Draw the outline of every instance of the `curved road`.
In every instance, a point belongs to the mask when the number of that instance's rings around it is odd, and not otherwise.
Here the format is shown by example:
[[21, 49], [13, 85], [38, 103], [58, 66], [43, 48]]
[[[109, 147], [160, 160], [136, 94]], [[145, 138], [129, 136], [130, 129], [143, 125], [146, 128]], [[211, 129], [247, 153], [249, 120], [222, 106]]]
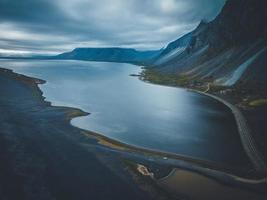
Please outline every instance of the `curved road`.
[[219, 97], [208, 93], [206, 91], [204, 92], [193, 90], [201, 94], [206, 95], [210, 97], [219, 101], [228, 107], [232, 112], [235, 118], [237, 125], [242, 144], [247, 154], [254, 166], [256, 171], [267, 173], [267, 164], [263, 158], [261, 154], [257, 149], [257, 147], [253, 138], [251, 134], [251, 131], [247, 124], [246, 120], [241, 111], [235, 106], [226, 101]]

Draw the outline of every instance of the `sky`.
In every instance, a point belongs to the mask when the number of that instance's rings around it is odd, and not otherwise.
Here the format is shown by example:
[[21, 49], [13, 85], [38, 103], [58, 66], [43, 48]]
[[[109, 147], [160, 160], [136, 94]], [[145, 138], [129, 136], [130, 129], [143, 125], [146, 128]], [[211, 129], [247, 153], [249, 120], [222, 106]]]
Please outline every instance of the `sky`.
[[120, 47], [135, 48], [140, 50], [155, 49], [159, 49], [165, 46], [171, 41], [176, 39], [194, 29], [202, 19], [209, 20], [213, 19], [220, 11], [226, 0], [0, 0], [0, 54], [55, 54], [71, 50], [77, 47]]

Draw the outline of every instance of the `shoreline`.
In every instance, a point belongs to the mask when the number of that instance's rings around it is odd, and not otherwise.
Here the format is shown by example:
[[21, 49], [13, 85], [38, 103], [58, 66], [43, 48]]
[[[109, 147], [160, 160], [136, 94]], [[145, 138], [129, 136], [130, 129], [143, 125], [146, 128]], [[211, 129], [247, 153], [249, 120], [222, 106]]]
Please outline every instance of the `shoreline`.
[[222, 103], [229, 108], [232, 112], [236, 121], [236, 122], [242, 145], [255, 168], [257, 170], [261, 171], [265, 173], [267, 172], [267, 165], [264, 160], [262, 155], [261, 154], [258, 150], [254, 140], [251, 134], [250, 128], [249, 128], [245, 118], [241, 111], [235, 106], [229, 102], [228, 102], [220, 97], [217, 96], [209, 93], [196, 90], [191, 90], [207, 96], [208, 96]]
[[42, 92], [38, 85], [46, 83], [44, 82], [46, 81], [19, 74], [11, 70], [3, 68], [0, 68], [0, 70], [7, 71], [15, 75], [21, 79], [32, 79], [36, 85], [41, 95], [41, 100], [48, 104], [52, 107], [62, 108], [68, 110], [68, 113], [66, 119], [70, 124], [72, 126], [81, 130], [84, 134], [97, 140], [99, 144], [109, 148], [125, 151], [131, 153], [139, 153], [155, 157], [162, 157], [162, 159], [173, 159], [185, 162], [187, 163], [187, 165], [197, 166], [197, 168], [201, 168], [205, 169], [207, 168], [216, 171], [225, 175], [233, 176], [237, 176], [241, 178], [250, 179], [261, 179], [262, 175], [257, 173], [244, 171], [240, 172], [240, 169], [235, 169], [230, 167], [222, 166], [219, 164], [204, 160], [172, 153], [151, 149], [136, 146], [124, 143], [107, 137], [101, 134], [86, 130], [80, 129], [79, 127], [73, 126], [70, 122], [72, 118], [84, 116], [90, 114], [79, 109], [75, 108], [60, 106], [51, 106], [51, 102], [45, 101], [45, 97], [44, 97]]
[[185, 90], [201, 94], [209, 97], [223, 104], [230, 109], [235, 119], [237, 125], [238, 131], [242, 145], [251, 162], [254, 166], [256, 170], [263, 173], [263, 174], [267, 174], [267, 164], [258, 148], [252, 135], [246, 119], [240, 109], [226, 100], [219, 96], [215, 94], [210, 93], [210, 85], [208, 82], [207, 89], [204, 90], [206, 91], [199, 90], [201, 89], [187, 87], [186, 85], [181, 86], [177, 85], [172, 85], [161, 83], [157, 83], [152, 80], [154, 79], [147, 79], [145, 78], [145, 74], [147, 69], [144, 68], [140, 75], [139, 79], [142, 81], [152, 84], [170, 87], [185, 89]]
[[130, 173], [125, 170], [125, 165], [120, 159], [120, 154], [104, 148], [97, 144], [97, 139], [85, 137], [81, 134], [81, 130], [73, 126], [69, 123], [70, 119], [76, 116], [86, 115], [81, 110], [72, 108], [52, 106], [42, 95], [42, 91], [38, 88], [38, 83], [44, 82], [33, 78], [18, 74], [6, 69], [0, 69], [0, 88], [1, 92], [0, 101], [1, 112], [0, 119], [0, 144], [0, 157], [2, 162], [0, 173], [1, 178], [0, 183], [0, 198], [28, 200], [43, 199], [67, 199], [72, 196], [75, 199], [95, 199], [104, 200], [109, 198], [113, 199], [146, 200], [159, 199], [153, 198], [149, 191], [143, 191], [140, 185], [132, 178]]

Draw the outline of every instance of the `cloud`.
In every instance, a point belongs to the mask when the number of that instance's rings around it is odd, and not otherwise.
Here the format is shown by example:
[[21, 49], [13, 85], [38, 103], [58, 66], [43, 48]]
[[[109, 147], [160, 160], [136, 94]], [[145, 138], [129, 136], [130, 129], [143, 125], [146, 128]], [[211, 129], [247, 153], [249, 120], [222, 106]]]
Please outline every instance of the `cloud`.
[[215, 17], [224, 4], [225, 0], [120, 0], [55, 0], [51, 1], [45, 0], [0, 0], [0, 50], [5, 51], [42, 52], [51, 53], [62, 52], [76, 47], [97, 46], [113, 46], [130, 47], [142, 49], [156, 49], [165, 46], [168, 42], [177, 38], [191, 30], [198, 24], [201, 19], [211, 19]]

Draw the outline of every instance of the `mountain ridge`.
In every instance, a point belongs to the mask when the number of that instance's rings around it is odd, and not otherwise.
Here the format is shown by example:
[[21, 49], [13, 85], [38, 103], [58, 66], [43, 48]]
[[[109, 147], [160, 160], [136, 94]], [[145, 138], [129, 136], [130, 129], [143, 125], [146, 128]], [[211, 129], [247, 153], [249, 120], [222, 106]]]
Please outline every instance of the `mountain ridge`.
[[80, 60], [95, 61], [116, 62], [121, 62], [137, 64], [145, 64], [151, 62], [162, 50], [139, 51], [135, 49], [131, 48], [110, 47], [106, 48], [90, 47], [92, 48], [76, 48], [69, 52], [66, 52], [58, 55], [53, 58], [60, 59], [71, 59]]
[[[208, 81], [215, 84], [227, 86], [227, 82], [233, 76], [240, 66], [245, 65], [254, 56], [261, 52], [247, 68], [254, 67], [257, 72], [259, 67], [263, 73], [267, 75], [267, 71], [264, 67], [267, 61], [261, 57], [266, 57], [267, 53], [265, 48], [267, 45], [267, 17], [265, 10], [267, 6], [267, 2], [263, 0], [228, 0], [222, 10], [216, 18], [209, 22], [200, 22], [196, 29], [168, 45], [154, 61], [154, 65], [153, 69], [161, 73], [181, 75], [186, 76], [193, 81]], [[253, 78], [258, 75], [248, 76], [245, 69], [239, 79], [231, 85], [239, 84], [254, 85], [264, 84], [267, 89], [267, 83], [263, 79], [259, 79], [257, 84]], [[181, 44], [188, 35], [190, 35], [186, 45], [181, 49]], [[175, 56], [169, 56], [170, 59], [165, 59], [171, 54], [170, 50], [178, 50]], [[262, 61], [259, 62], [260, 57]], [[256, 68], [255, 63], [257, 63]]]

